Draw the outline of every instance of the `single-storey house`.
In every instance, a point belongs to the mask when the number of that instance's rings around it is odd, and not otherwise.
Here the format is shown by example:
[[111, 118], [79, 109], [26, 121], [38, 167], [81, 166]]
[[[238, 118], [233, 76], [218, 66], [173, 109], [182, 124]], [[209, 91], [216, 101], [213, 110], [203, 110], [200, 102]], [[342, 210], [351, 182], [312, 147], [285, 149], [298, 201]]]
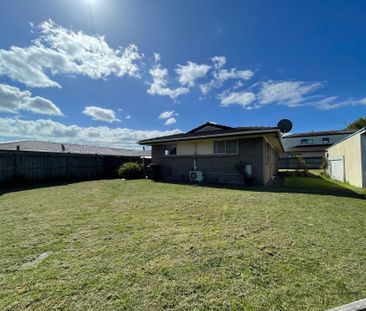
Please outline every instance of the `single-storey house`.
[[286, 169], [296, 168], [298, 164], [296, 159], [297, 155], [303, 158], [309, 168], [316, 169], [320, 168], [326, 153], [327, 148], [328, 148], [339, 141], [347, 137], [355, 132], [354, 130], [330, 130], [328, 131], [318, 131], [289, 134], [285, 134], [282, 138], [285, 152], [281, 154], [280, 153], [279, 168]]
[[347, 182], [358, 187], [366, 188], [366, 127], [350, 135], [327, 149], [328, 164], [328, 172], [331, 177], [337, 180]]
[[159, 165], [161, 180], [189, 181], [189, 180], [224, 183], [243, 184], [243, 176], [235, 167], [240, 161], [247, 166], [255, 184], [265, 184], [277, 173], [278, 165], [278, 154], [284, 151], [281, 139], [281, 131], [276, 127], [231, 127], [208, 122], [185, 133], [143, 140], [138, 143], [152, 146], [152, 164]]

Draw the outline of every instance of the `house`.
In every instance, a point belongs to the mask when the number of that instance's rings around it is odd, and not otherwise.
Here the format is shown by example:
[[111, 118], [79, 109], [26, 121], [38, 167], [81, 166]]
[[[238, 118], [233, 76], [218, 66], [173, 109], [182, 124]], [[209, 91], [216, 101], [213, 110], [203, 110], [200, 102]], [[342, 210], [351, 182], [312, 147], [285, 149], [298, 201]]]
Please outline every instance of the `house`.
[[285, 169], [296, 168], [298, 164], [297, 163], [296, 157], [299, 156], [303, 158], [309, 168], [316, 169], [320, 168], [327, 149], [328, 148], [339, 141], [347, 137], [356, 131], [352, 130], [332, 130], [330, 131], [323, 131], [300, 133], [285, 135], [282, 138], [285, 152], [280, 155], [279, 168]]
[[204, 181], [211, 182], [239, 184], [243, 184], [243, 176], [234, 166], [240, 161], [245, 163], [256, 184], [266, 184], [277, 171], [278, 156], [283, 150], [280, 130], [276, 127], [231, 127], [208, 122], [185, 133], [143, 140], [138, 143], [152, 146], [152, 164], [160, 165], [160, 176], [162, 180], [188, 181], [192, 170], [194, 178], [200, 180], [201, 174]]
[[328, 166], [328, 172], [331, 177], [337, 180], [347, 182], [357, 187], [366, 188], [366, 128], [364, 128], [350, 135], [328, 148], [327, 152]]

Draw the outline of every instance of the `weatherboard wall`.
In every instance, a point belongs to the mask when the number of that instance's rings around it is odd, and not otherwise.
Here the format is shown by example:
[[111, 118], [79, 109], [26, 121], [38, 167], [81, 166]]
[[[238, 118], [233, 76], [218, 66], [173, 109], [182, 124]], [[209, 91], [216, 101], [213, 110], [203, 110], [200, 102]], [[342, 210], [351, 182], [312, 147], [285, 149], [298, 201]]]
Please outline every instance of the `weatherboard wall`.
[[[213, 182], [237, 184], [243, 184], [243, 177], [235, 168], [235, 164], [239, 161], [243, 161], [247, 164], [251, 164], [254, 178], [256, 184], [262, 184], [266, 183], [277, 169], [277, 154], [273, 149], [271, 145], [267, 142], [272, 154], [272, 164], [265, 161], [264, 156], [265, 140], [261, 137], [255, 138], [239, 139], [239, 153], [227, 155], [207, 154], [201, 154], [197, 153], [196, 158], [197, 170], [203, 171], [206, 182]], [[192, 151], [192, 145], [184, 143], [184, 151], [179, 152], [179, 143], [177, 143], [177, 155], [164, 156], [163, 151], [163, 144], [157, 144], [152, 146], [152, 163], [160, 165], [161, 178], [164, 180], [187, 181], [189, 171], [193, 170], [194, 162], [194, 154], [184, 154]], [[198, 151], [201, 145], [203, 151], [209, 145], [206, 141], [207, 146], [196, 141]]]
[[363, 186], [362, 160], [361, 143], [361, 134], [355, 134], [328, 149], [328, 159], [331, 160], [332, 159], [343, 158], [344, 164], [344, 175], [345, 181], [350, 183], [352, 185], [359, 187]]

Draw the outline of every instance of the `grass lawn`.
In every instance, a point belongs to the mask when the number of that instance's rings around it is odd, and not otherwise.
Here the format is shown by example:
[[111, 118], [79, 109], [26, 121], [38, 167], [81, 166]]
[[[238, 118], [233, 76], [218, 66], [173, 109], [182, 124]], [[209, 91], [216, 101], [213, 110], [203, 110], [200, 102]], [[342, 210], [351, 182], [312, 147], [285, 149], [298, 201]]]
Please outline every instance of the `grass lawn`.
[[296, 185], [286, 180], [287, 188], [241, 190], [173, 184], [155, 183], [147, 180], [127, 181], [114, 180], [85, 182], [4, 193], [0, 197], [0, 310], [49, 309], [54, 308], [73, 310], [167, 310], [322, 310], [366, 297], [366, 201], [356, 197], [349, 197], [346, 192], [323, 189], [319, 194], [296, 193], [310, 180], [296, 179]]
[[285, 178], [285, 186], [290, 189], [303, 191], [302, 190], [314, 191], [321, 193], [323, 192], [328, 193], [347, 192], [352, 196], [352, 191], [351, 191], [345, 187], [338, 183], [333, 182], [320, 177], [308, 177], [304, 178], [304, 177], [291, 176]]

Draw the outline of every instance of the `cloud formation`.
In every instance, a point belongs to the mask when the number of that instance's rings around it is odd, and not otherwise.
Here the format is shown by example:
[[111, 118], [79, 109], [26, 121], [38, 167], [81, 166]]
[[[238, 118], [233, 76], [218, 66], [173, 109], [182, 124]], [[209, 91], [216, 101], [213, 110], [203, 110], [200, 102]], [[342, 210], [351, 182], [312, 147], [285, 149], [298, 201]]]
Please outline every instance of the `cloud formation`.
[[61, 123], [50, 120], [41, 119], [28, 121], [10, 118], [0, 118], [0, 138], [4, 139], [8, 138], [15, 139], [34, 139], [50, 141], [54, 141], [75, 143], [122, 148], [142, 148], [137, 145], [137, 141], [154, 137], [182, 133], [178, 129], [167, 131], [145, 131], [122, 128], [111, 128], [103, 126], [97, 127], [82, 127], [75, 125], [65, 125]]
[[200, 85], [200, 89], [203, 94], [207, 94], [211, 90], [214, 88], [219, 88], [223, 86], [226, 81], [232, 79], [236, 80], [236, 86], [239, 82], [242, 86], [243, 81], [249, 80], [254, 76], [254, 72], [250, 70], [239, 70], [235, 68], [228, 69], [224, 69], [226, 62], [226, 56], [216, 56], [211, 59], [212, 60], [214, 69], [212, 74], [213, 78], [208, 82]]
[[165, 126], [175, 124], [177, 122], [176, 118], [172, 117], [170, 118], [169, 118], [165, 121], [164, 125], [167, 125]]
[[291, 81], [267, 81], [261, 83], [261, 89], [258, 95], [259, 103], [262, 105], [266, 105], [275, 103], [285, 105], [289, 107], [294, 107], [299, 106], [303, 104], [306, 96], [322, 87], [322, 83], [318, 82]]
[[366, 105], [366, 98], [356, 99], [357, 100], [349, 98], [351, 99], [342, 100], [337, 96], [327, 96], [329, 97], [325, 97], [318, 100], [307, 102], [305, 103], [306, 105], [315, 107], [321, 110], [330, 110], [348, 106]]
[[17, 113], [21, 111], [29, 111], [33, 113], [49, 115], [58, 116], [62, 116], [63, 114], [59, 108], [53, 103], [49, 100], [45, 98], [37, 96], [33, 97], [30, 91], [21, 91], [19, 88], [4, 84], [0, 84], [0, 111], [3, 112], [13, 113]]
[[178, 76], [178, 81], [184, 86], [192, 87], [195, 85], [195, 81], [200, 78], [203, 78], [207, 73], [211, 67], [205, 64], [201, 64], [201, 65], [189, 61], [188, 60], [187, 65], [179, 65], [178, 63], [178, 68], [175, 70]]
[[256, 107], [251, 104], [256, 100], [256, 96], [254, 93], [250, 92], [242, 91], [244, 92], [224, 92], [220, 97], [221, 102], [221, 106], [228, 107], [226, 106], [235, 105], [239, 105], [243, 107], [249, 109], [254, 108]]
[[175, 114], [174, 110], [170, 111], [166, 111], [162, 113], [159, 115], [159, 119], [161, 119], [165, 120], [164, 126], [165, 125], [170, 125], [176, 123], [177, 121], [175, 117], [176, 116], [180, 115], [176, 113]]
[[106, 122], [111, 123], [120, 121], [116, 116], [116, 114], [112, 109], [107, 109], [95, 106], [86, 106], [83, 111], [84, 114], [90, 116], [93, 120], [97, 120]]
[[155, 65], [151, 68], [149, 72], [153, 80], [147, 92], [152, 95], [156, 95], [167, 96], [174, 100], [181, 95], [189, 93], [189, 89], [185, 87], [181, 87], [173, 88], [168, 87], [168, 71], [166, 68], [162, 68], [159, 62], [160, 60], [160, 55], [156, 53], [154, 55], [155, 61]]
[[139, 76], [139, 69], [136, 62], [143, 57], [139, 52], [137, 46], [132, 44], [124, 48], [112, 49], [106, 41], [104, 36], [92, 35], [87, 35], [80, 31], [76, 32], [58, 25], [51, 20], [40, 23], [39, 30], [39, 36], [34, 40], [30, 46], [24, 48], [13, 46], [8, 50], [0, 49], [0, 75], [4, 75], [29, 87], [61, 87], [59, 83], [50, 78], [50, 75], [54, 76], [59, 74], [74, 75], [82, 75], [94, 79], [101, 79], [113, 75], [120, 77], [127, 75], [134, 77]]

